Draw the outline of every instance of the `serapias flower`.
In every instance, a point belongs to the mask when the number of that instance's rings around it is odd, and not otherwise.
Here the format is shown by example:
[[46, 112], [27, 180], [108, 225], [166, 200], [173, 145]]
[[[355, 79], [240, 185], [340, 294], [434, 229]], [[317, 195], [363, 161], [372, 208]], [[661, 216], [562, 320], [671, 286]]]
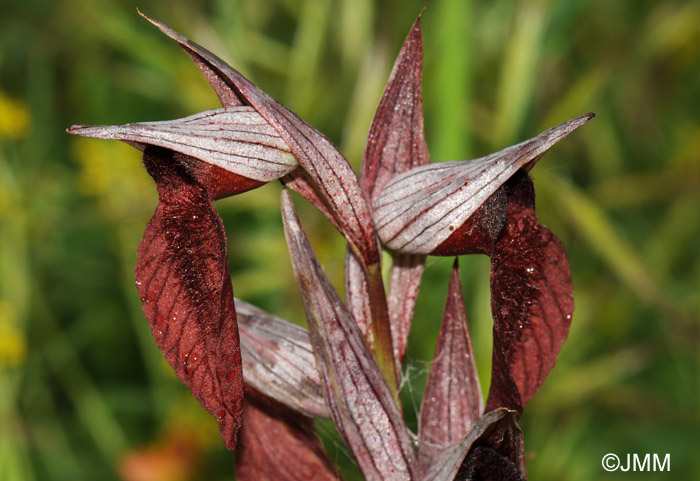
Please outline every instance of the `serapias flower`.
[[[544, 382], [568, 333], [573, 307], [571, 276], [562, 243], [535, 216], [534, 187], [528, 172], [549, 148], [591, 118], [592, 114], [575, 118], [522, 143], [477, 160], [431, 163], [425, 140], [421, 94], [423, 49], [419, 16], [401, 49], [371, 126], [359, 181], [343, 156], [329, 140], [214, 55], [158, 21], [148, 19], [183, 48], [201, 70], [219, 97], [222, 107], [179, 120], [100, 127], [73, 126], [70, 134], [124, 141], [142, 150], [144, 166], [155, 181], [160, 200], [139, 247], [135, 281], [156, 341], [169, 363], [203, 406], [216, 417], [228, 448], [236, 446], [237, 432], [245, 420], [236, 460], [240, 479], [272, 478], [287, 481], [340, 478], [312, 431], [311, 417], [330, 417], [366, 479], [381, 481], [518, 480], [525, 479], [522, 433], [516, 422], [523, 408]], [[276, 179], [302, 195], [321, 210], [348, 242], [344, 301], [327, 278], [306, 237], [287, 188], [282, 191], [282, 217], [292, 265], [309, 326], [308, 332], [233, 297], [228, 264], [225, 231], [212, 201], [248, 190]], [[485, 406], [476, 372], [456, 260], [452, 271], [440, 335], [421, 407], [419, 433], [414, 438], [403, 420], [397, 387], [426, 255], [456, 256], [475, 252], [491, 256], [491, 302], [494, 321], [492, 380]], [[380, 241], [392, 255], [391, 282], [388, 299], [382, 278]]]
[[376, 198], [373, 215], [379, 237], [387, 247], [400, 253], [449, 256], [479, 253], [489, 255], [492, 260], [491, 287], [494, 322], [494, 370], [487, 408], [507, 407], [519, 411], [538, 389], [553, 366], [560, 347], [566, 338], [573, 311], [573, 292], [570, 273], [563, 247], [557, 238], [538, 222], [534, 210], [534, 188], [527, 172], [543, 154], [557, 142], [590, 119], [591, 113], [554, 127], [534, 138], [483, 158], [470, 161], [436, 163], [416, 167], [392, 178]]
[[279, 132], [252, 107], [241, 102], [233, 93], [217, 92], [225, 103], [224, 107], [173, 121], [129, 124], [120, 126], [73, 126], [68, 133], [94, 138], [122, 140], [142, 150], [144, 165], [154, 180], [159, 194], [159, 203], [139, 245], [136, 272], [136, 283], [155, 341], [174, 370], [198, 400], [218, 421], [222, 436], [228, 447], [233, 449], [241, 422], [244, 390], [240, 344], [226, 249], [224, 224], [212, 204], [213, 200], [243, 192], [287, 175], [298, 167], [298, 162]]

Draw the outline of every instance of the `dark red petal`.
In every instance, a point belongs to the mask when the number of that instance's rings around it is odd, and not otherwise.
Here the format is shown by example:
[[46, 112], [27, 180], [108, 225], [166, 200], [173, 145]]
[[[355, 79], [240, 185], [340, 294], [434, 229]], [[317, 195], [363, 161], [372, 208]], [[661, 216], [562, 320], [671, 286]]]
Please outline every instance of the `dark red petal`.
[[203, 162], [190, 157], [187, 163], [189, 172], [198, 182], [204, 186], [214, 200], [220, 199], [251, 190], [264, 184], [265, 182], [252, 179], [225, 170], [215, 165]]
[[294, 270], [308, 322], [318, 368], [321, 373], [327, 402], [337, 429], [349, 448], [367, 480], [410, 480], [414, 457], [412, 443], [400, 412], [386, 383], [377, 363], [356, 323], [322, 270], [301, 227], [288, 192], [284, 190], [282, 200], [282, 211], [286, 237]]
[[461, 289], [457, 260], [456, 260], [451, 274], [446, 305], [432, 366], [423, 397], [420, 415], [418, 456], [419, 470], [424, 474], [432, 465], [446, 446], [462, 441], [469, 433], [481, 414], [483, 403], [467, 322], [467, 316]]
[[493, 251], [495, 243], [505, 224], [507, 215], [508, 201], [505, 188], [501, 187], [492, 194], [467, 220], [463, 225], [458, 228], [441, 244], [433, 251], [432, 255], [445, 256], [452, 256], [477, 253], [490, 255]]
[[494, 319], [494, 351], [492, 385], [487, 403], [487, 411], [502, 406], [520, 410], [521, 406], [509, 404], [513, 401], [512, 384], [516, 386], [520, 400], [524, 406], [540, 387], [554, 365], [561, 346], [567, 337], [574, 306], [571, 275], [563, 246], [552, 232], [539, 224], [534, 209], [534, 188], [531, 180], [524, 171], [519, 171], [505, 186], [508, 202], [507, 221], [493, 249], [491, 279], [492, 308]]
[[[153, 146], [146, 146], [150, 153], [159, 152], [158, 156], [167, 156], [170, 162], [180, 171], [179, 175], [185, 176], [193, 182], [199, 184], [205, 193], [214, 200], [245, 192], [258, 187], [266, 183], [227, 171], [221, 168], [184, 154]], [[169, 184], [170, 180], [166, 180], [160, 184], [155, 181], [160, 194], [169, 198], [178, 195]], [[161, 174], [154, 172], [156, 176]]]
[[144, 152], [144, 164], [158, 186], [160, 202], [147, 228], [138, 250], [138, 262], [136, 268], [136, 280], [144, 311], [150, 323], [156, 343], [181, 380], [186, 384], [203, 407], [217, 419], [223, 439], [231, 450], [235, 447], [237, 430], [240, 426], [243, 393], [240, 350], [233, 296], [226, 253], [226, 241], [223, 223], [211, 203], [211, 194], [191, 177], [170, 151], [149, 147]]
[[395, 62], [392, 72], [376, 112], [368, 137], [362, 165], [362, 178], [363, 188], [373, 203], [388, 181], [394, 176], [411, 168], [430, 163], [430, 158], [424, 136], [424, 130], [421, 91], [422, 87], [422, 65], [423, 53], [421, 29], [421, 16], [412, 27]]
[[241, 481], [328, 481], [341, 479], [335, 468], [324, 452], [317, 437], [311, 420], [281, 405], [270, 403], [264, 403], [253, 397], [247, 396], [243, 411], [243, 425], [235, 459], [237, 479]]

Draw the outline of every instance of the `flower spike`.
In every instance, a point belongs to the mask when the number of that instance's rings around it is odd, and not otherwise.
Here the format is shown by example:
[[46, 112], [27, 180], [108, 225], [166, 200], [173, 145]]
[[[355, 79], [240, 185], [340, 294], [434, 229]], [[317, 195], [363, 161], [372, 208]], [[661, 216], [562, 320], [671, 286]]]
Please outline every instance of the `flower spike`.
[[[337, 480], [341, 478], [314, 435], [312, 418], [330, 417], [365, 478], [371, 481], [525, 480], [523, 438], [516, 421], [551, 370], [568, 332], [574, 307], [571, 274], [562, 243], [536, 217], [534, 186], [528, 172], [552, 146], [593, 117], [591, 113], [558, 125], [531, 139], [476, 160], [431, 164], [425, 139], [422, 99], [423, 50], [420, 15], [413, 25], [396, 60], [369, 131], [359, 180], [339, 150], [323, 135], [209, 51], [161, 23], [140, 14], [181, 47], [198, 66], [218, 96], [222, 107], [172, 121], [135, 123], [118, 126], [72, 126], [67, 132], [79, 136], [123, 141], [143, 151], [143, 163], [156, 185], [159, 201], [138, 248], [136, 284], [154, 339], [175, 372], [205, 409], [216, 418], [227, 448], [236, 448], [236, 473], [241, 480], [278, 479], [284, 481]], [[316, 206], [346, 238], [345, 304], [326, 276], [303, 231], [287, 187], [282, 192], [281, 213], [294, 274], [309, 327], [300, 328], [233, 297], [224, 225], [212, 202], [248, 190], [277, 179]], [[399, 378], [426, 255], [453, 256], [478, 253], [490, 256], [491, 307], [494, 321], [491, 384], [484, 408], [473, 355], [456, 259], [453, 267], [438, 342], [421, 406], [418, 439], [413, 438], [400, 411]], [[382, 244], [392, 252], [391, 283], [387, 299], [381, 263]]]

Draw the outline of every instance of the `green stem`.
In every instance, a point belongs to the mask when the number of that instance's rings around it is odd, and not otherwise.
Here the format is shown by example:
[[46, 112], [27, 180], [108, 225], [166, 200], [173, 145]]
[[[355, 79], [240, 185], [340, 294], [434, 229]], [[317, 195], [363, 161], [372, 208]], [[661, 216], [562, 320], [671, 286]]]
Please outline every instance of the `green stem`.
[[371, 323], [374, 342], [375, 355], [379, 366], [390, 389], [398, 405], [400, 406], [398, 387], [398, 369], [394, 355], [387, 301], [379, 262], [366, 266], [366, 277], [367, 281], [371, 314]]

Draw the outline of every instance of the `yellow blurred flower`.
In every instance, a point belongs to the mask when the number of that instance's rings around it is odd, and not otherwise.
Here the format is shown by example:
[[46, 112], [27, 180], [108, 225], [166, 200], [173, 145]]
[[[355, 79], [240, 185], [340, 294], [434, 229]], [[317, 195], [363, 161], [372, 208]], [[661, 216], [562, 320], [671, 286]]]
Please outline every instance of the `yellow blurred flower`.
[[142, 165], [140, 159], [140, 153], [132, 147], [121, 142], [96, 142], [90, 139], [76, 138], [73, 142], [72, 149], [75, 157], [80, 167], [80, 172], [77, 181], [79, 189], [84, 193], [98, 198], [100, 209], [105, 216], [111, 218], [121, 218], [132, 215], [146, 206], [152, 210], [152, 202], [147, 201], [156, 195], [151, 180]]
[[0, 368], [7, 366], [13, 366], [22, 363], [26, 356], [26, 341], [24, 333], [17, 325], [16, 313], [13, 305], [6, 301], [0, 300]]
[[10, 98], [0, 91], [0, 138], [7, 138], [16, 139], [25, 137], [31, 127], [31, 116], [24, 102], [20, 100]]

